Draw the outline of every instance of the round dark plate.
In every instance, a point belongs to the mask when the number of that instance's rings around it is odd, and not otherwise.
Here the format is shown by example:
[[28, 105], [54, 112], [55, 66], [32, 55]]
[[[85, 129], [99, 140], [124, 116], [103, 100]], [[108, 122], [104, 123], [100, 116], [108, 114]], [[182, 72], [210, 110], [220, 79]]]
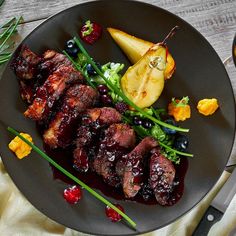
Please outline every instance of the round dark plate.
[[[201, 200], [214, 185], [223, 171], [230, 154], [233, 142], [235, 130], [235, 104], [231, 84], [221, 60], [205, 38], [190, 25], [178, 17], [160, 8], [139, 2], [129, 1], [96, 1], [75, 6], [52, 17], [35, 29], [23, 42], [37, 53], [42, 53], [47, 49], [62, 50], [66, 40], [77, 34], [83, 22], [88, 19], [100, 23], [104, 28], [102, 38], [93, 46], [86, 46], [93, 58], [101, 63], [111, 61], [124, 63], [128, 66], [129, 62], [125, 56], [107, 33], [106, 28], [110, 26], [123, 30], [144, 39], [156, 42], [161, 41], [173, 26], [179, 25], [181, 29], [174, 38], [169, 41], [169, 49], [177, 62], [177, 69], [172, 79], [167, 82], [163, 93], [157, 105], [165, 107], [172, 97], [189, 96], [192, 110], [191, 118], [179, 125], [190, 128], [189, 137], [190, 143], [189, 152], [193, 153], [194, 157], [189, 159], [189, 166], [185, 180], [185, 188], [184, 195], [178, 203], [171, 207], [162, 207], [158, 205], [147, 205], [131, 202], [121, 202], [129, 216], [137, 222], [137, 233], [122, 223], [111, 223], [104, 214], [104, 205], [84, 191], [84, 197], [78, 205], [70, 205], [63, 199], [62, 194], [66, 184], [58, 180], [54, 180], [50, 165], [35, 153], [22, 160], [18, 160], [9, 150], [7, 146], [12, 137], [2, 125], [0, 129], [1, 140], [0, 147], [2, 157], [5, 167], [18, 188], [35, 207], [50, 218], [66, 226], [85, 233], [107, 235], [129, 235], [147, 232], [164, 226], [172, 222], [187, 212]], [[42, 149], [42, 140], [36, 129], [34, 122], [27, 119], [22, 115], [26, 108], [19, 95], [17, 80], [8, 63], [0, 84], [0, 103], [1, 109], [0, 118], [4, 123], [17, 129], [32, 134], [35, 143]], [[200, 115], [196, 109], [197, 102], [202, 98], [217, 98], [221, 107], [213, 116], [207, 117]]]

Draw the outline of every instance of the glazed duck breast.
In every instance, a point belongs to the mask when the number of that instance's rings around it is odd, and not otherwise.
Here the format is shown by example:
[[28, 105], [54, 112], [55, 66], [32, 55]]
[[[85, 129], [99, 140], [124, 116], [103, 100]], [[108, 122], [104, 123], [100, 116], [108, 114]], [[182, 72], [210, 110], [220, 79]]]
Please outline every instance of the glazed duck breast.
[[151, 137], [146, 137], [129, 153], [121, 158], [117, 163], [116, 168], [116, 170], [118, 174], [122, 179], [123, 192], [127, 198], [132, 198], [137, 194], [141, 187], [141, 185], [143, 181], [144, 169], [144, 165], [145, 159], [148, 155], [152, 149], [158, 145], [155, 139]]
[[153, 189], [157, 202], [161, 205], [168, 205], [169, 196], [173, 191], [175, 175], [175, 168], [172, 162], [168, 159], [162, 154], [161, 155], [160, 149], [155, 149], [150, 159], [150, 184], [152, 189]]

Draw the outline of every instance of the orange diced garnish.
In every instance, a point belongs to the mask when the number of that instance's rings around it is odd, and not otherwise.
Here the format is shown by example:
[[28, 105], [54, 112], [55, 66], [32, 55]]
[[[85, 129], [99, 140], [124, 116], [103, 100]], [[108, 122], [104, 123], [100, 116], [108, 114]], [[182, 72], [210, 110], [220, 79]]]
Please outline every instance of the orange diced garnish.
[[217, 99], [213, 98], [211, 99], [203, 99], [198, 102], [197, 108], [199, 112], [200, 113], [206, 116], [211, 115], [217, 110], [219, 106], [218, 103]]
[[178, 99], [172, 99], [172, 101], [168, 106], [168, 114], [174, 117], [175, 121], [182, 121], [186, 120], [186, 119], [191, 117], [191, 109], [189, 105], [188, 104], [188, 97], [185, 97], [180, 100]]
[[[17, 158], [21, 159], [27, 156], [31, 153], [32, 148], [17, 136], [10, 142], [8, 146], [10, 150], [14, 152], [16, 154]], [[25, 133], [20, 133], [22, 136], [31, 142], [32, 142], [32, 138], [29, 134]]]

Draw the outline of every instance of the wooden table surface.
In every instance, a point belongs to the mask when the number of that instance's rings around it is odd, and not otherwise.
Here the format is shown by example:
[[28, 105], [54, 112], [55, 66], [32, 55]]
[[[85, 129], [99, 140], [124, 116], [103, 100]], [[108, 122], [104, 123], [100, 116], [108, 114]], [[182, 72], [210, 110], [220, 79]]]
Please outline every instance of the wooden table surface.
[[[236, 0], [159, 0], [147, 0], [145, 2], [161, 7], [179, 16], [195, 27], [210, 43], [214, 48], [222, 60], [223, 61], [231, 55], [232, 42], [234, 35], [236, 32]], [[25, 22], [19, 26], [19, 34], [16, 40], [17, 44], [37, 26], [50, 16], [74, 5], [88, 1], [82, 0], [10, 0], [6, 0], [0, 8], [0, 24], [14, 16], [23, 16]], [[234, 91], [234, 96], [236, 93], [236, 70], [232, 62], [227, 64], [227, 69]], [[236, 164], [236, 145], [234, 145], [229, 164]], [[0, 69], [0, 77], [4, 67], [3, 65]]]

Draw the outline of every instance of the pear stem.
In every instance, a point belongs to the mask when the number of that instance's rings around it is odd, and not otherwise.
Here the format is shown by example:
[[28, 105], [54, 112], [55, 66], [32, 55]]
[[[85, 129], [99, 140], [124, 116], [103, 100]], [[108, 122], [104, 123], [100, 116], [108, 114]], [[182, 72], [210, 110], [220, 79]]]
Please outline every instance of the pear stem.
[[167, 44], [167, 40], [168, 40], [174, 36], [176, 34], [177, 30], [181, 29], [180, 28], [179, 26], [176, 26], [171, 29], [171, 30], [162, 42], [162, 44], [166, 45]]

